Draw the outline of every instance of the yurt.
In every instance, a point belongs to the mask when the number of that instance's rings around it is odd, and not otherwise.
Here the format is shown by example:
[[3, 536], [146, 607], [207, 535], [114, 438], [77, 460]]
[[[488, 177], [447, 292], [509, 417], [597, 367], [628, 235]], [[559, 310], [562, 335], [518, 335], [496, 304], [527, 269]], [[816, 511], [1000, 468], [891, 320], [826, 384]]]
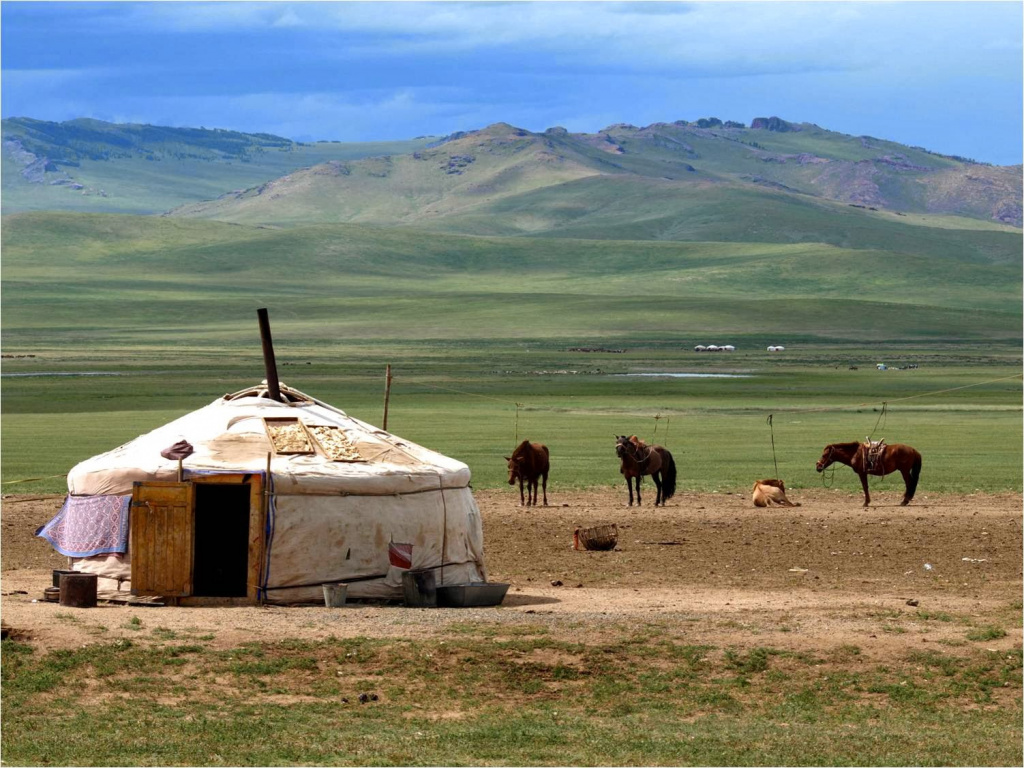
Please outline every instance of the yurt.
[[267, 383], [230, 394], [122, 446], [77, 464], [68, 475], [69, 496], [59, 515], [38, 533], [71, 558], [73, 570], [99, 574], [99, 590], [117, 590], [135, 595], [156, 595], [184, 605], [214, 602], [324, 603], [324, 583], [347, 582], [349, 598], [400, 599], [403, 570], [434, 570], [436, 585], [486, 582], [480, 514], [471, 493], [467, 465], [378, 429], [299, 391], [273, 381], [278, 399], [269, 396]]

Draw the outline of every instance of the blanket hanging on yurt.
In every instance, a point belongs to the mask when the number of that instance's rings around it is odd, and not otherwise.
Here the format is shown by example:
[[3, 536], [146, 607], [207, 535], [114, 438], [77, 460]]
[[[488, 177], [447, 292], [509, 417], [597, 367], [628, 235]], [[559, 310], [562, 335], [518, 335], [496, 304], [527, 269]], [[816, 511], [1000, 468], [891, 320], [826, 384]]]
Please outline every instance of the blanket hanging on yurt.
[[36, 535], [48, 541], [60, 553], [70, 557], [90, 557], [102, 554], [118, 554], [126, 552], [128, 547], [129, 508], [132, 496], [111, 495], [85, 496], [69, 495], [58, 514], [48, 523], [37, 530]]

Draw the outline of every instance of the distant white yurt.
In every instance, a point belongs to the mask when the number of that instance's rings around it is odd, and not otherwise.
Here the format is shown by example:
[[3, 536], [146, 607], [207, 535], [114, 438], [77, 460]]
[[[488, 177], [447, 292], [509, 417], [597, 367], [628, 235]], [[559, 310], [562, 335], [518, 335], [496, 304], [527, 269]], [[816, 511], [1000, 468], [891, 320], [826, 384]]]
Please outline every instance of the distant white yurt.
[[721, 351], [731, 352], [736, 350], [736, 347], [733, 345], [725, 345], [721, 347]]
[[781, 345], [770, 345], [766, 348], [768, 352], [780, 352], [785, 350], [785, 347]]
[[695, 352], [703, 352], [707, 350], [707, 347], [703, 345], [697, 345], [693, 348]]
[[401, 598], [403, 569], [433, 569], [437, 585], [485, 581], [481, 518], [469, 487], [470, 471], [466, 465], [371, 426], [294, 389], [280, 385], [281, 401], [271, 400], [265, 384], [231, 394], [113, 450], [79, 463], [68, 475], [69, 496], [59, 515], [38, 533], [71, 559], [74, 570], [99, 574], [101, 588], [177, 599], [182, 605], [234, 598], [237, 602], [322, 603], [324, 583], [347, 582], [349, 598]]
[[715, 352], [720, 351], [720, 347], [717, 345], [711, 344], [706, 347], [706, 351], [713, 352]]

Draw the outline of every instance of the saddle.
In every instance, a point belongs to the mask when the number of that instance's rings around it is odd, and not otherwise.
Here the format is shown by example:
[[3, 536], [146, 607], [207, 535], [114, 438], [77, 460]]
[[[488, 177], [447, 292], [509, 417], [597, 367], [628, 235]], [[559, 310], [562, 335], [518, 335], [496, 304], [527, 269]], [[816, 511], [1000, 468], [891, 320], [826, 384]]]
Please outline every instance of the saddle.
[[634, 445], [636, 452], [635, 460], [641, 465], [645, 464], [650, 458], [653, 447], [648, 445], [645, 441], [634, 435], [628, 439]]
[[865, 438], [864, 447], [864, 451], [865, 471], [869, 473], [881, 468], [881, 460], [882, 454], [886, 446], [884, 438], [882, 438], [877, 441], [872, 441], [868, 438]]

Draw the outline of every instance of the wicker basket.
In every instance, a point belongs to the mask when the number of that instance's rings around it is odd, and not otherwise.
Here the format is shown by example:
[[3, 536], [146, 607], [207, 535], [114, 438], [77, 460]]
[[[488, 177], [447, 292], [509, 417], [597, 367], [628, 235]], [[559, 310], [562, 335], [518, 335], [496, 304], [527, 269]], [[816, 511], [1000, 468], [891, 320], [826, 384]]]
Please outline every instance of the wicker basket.
[[576, 529], [574, 533], [574, 545], [576, 549], [605, 551], [614, 549], [617, 544], [617, 528], [615, 524]]

